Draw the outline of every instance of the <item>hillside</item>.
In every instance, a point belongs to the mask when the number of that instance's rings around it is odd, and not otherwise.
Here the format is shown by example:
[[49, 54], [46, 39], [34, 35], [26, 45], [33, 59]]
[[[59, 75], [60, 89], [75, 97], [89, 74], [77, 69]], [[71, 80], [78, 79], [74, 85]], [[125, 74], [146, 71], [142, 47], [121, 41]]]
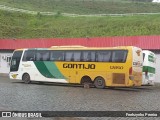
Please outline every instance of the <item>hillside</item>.
[[22, 9], [31, 10], [39, 12], [39, 11], [44, 12], [55, 12], [64, 13], [83, 14], [108, 14], [127, 13], [155, 13], [160, 12], [160, 4], [159, 4], [148, 2], [152, 0], [0, 0], [0, 5], [4, 5], [12, 7], [20, 8]]
[[123, 36], [144, 35], [160, 35], [160, 16], [158, 15], [153, 15], [133, 16], [111, 17], [108, 16], [104, 17], [66, 17], [62, 16], [59, 14], [52, 16], [43, 16], [39, 14], [35, 15], [30, 15], [21, 13], [13, 12], [1, 11], [0, 9], [0, 29], [1, 27], [0, 34], [0, 38], [46, 38], [67, 37], [90, 37], [111, 36]]

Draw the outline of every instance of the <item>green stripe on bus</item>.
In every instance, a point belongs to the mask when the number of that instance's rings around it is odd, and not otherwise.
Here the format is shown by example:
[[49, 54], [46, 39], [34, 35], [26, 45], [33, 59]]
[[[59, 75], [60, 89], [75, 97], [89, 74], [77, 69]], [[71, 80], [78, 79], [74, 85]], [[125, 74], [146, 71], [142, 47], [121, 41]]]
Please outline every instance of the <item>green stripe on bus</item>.
[[54, 62], [44, 62], [44, 63], [46, 66], [49, 72], [56, 78], [61, 79], [65, 79], [65, 78], [61, 72], [59, 70]]
[[147, 72], [146, 71], [150, 73], [154, 73], [155, 75], [155, 68], [148, 66], [143, 66], [143, 72]]
[[56, 77], [52, 75], [49, 71], [47, 67], [44, 63], [45, 62], [39, 61], [35, 61], [34, 63], [40, 73], [44, 76], [48, 78], [54, 78]]

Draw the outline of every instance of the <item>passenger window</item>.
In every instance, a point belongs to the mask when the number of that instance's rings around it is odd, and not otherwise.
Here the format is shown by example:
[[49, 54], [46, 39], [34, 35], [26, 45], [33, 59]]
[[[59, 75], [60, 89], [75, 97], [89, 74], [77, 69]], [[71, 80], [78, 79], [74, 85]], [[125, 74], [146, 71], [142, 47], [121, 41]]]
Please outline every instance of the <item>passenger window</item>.
[[64, 61], [64, 53], [66, 52], [62, 51], [51, 51], [50, 60], [53, 61]]
[[116, 50], [118, 51], [113, 51], [112, 56], [112, 62], [125, 62], [126, 60], [127, 55], [127, 51], [123, 50], [118, 50], [120, 51]]
[[23, 61], [34, 61], [35, 59], [35, 50], [26, 50], [23, 57]]
[[109, 62], [111, 57], [111, 51], [97, 51], [97, 61], [100, 62]]
[[38, 50], [36, 54], [36, 60], [39, 61], [49, 61], [49, 51], [47, 50]]
[[73, 51], [67, 51], [65, 55], [65, 61], [73, 61], [73, 57], [74, 55]]
[[80, 61], [81, 56], [81, 52], [80, 51], [76, 51], [75, 53], [74, 51], [73, 60], [74, 61]]
[[93, 51], [83, 51], [82, 57], [82, 61], [95, 61], [95, 52]]
[[65, 55], [65, 60], [68, 61], [80, 61], [81, 57], [81, 51], [67, 51]]

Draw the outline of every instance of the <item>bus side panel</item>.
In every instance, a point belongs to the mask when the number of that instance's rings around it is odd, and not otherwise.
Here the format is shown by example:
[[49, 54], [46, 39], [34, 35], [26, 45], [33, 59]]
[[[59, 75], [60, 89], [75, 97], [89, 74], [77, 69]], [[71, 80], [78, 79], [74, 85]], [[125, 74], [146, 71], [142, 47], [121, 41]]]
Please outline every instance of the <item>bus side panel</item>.
[[42, 61], [30, 61], [26, 62], [23, 62], [22, 65], [21, 74], [22, 72], [21, 76], [21, 80], [24, 73], [28, 73], [29, 74], [32, 81], [37, 81], [52, 82], [67, 83], [68, 83], [67, 79], [60, 73], [57, 67], [54, 62]]
[[[133, 86], [128, 83], [129, 75], [129, 68], [130, 68], [132, 64], [131, 63], [131, 58], [129, 57], [127, 57], [126, 63], [108, 63], [103, 62], [99, 63], [95, 62], [89, 63], [91, 62], [83, 62], [83, 64], [78, 62], [57, 62], [56, 65], [59, 69], [62, 74], [69, 79], [69, 83], [81, 83], [81, 81], [82, 77], [86, 76], [90, 77], [93, 83], [96, 77], [100, 77], [104, 78], [107, 87], [108, 86]], [[131, 54], [130, 55], [131, 57]]]
[[83, 62], [84, 63], [78, 62], [69, 62], [65, 61], [67, 62], [56, 62], [56, 65], [59, 69], [62, 74], [68, 79], [69, 83], [76, 83], [80, 84], [81, 82], [81, 78], [84, 76], [89, 76], [93, 81], [95, 68], [96, 64], [95, 63]]

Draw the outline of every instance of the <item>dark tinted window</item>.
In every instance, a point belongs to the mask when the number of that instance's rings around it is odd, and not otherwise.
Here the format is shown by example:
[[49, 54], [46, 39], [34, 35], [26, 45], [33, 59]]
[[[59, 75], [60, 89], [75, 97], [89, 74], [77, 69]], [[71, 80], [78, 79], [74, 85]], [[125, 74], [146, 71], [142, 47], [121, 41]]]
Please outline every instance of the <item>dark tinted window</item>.
[[50, 51], [50, 60], [53, 61], [64, 61], [64, 51]]
[[80, 61], [81, 57], [81, 51], [74, 51], [73, 56], [73, 61]]
[[81, 59], [81, 51], [66, 51], [65, 56], [65, 61], [80, 61]]
[[23, 57], [23, 61], [34, 61], [35, 59], [35, 52], [37, 51], [33, 50], [26, 50]]
[[97, 61], [100, 62], [109, 62], [111, 59], [111, 51], [107, 50], [105, 51], [97, 51]]
[[49, 51], [47, 50], [37, 50], [36, 55], [36, 61], [49, 61], [50, 59], [49, 55]]
[[80, 50], [71, 51], [55, 50], [36, 50], [38, 51], [32, 50], [27, 50], [29, 51], [25, 51], [23, 59], [23, 61], [31, 61], [35, 60], [40, 61], [74, 61], [95, 62], [93, 61], [102, 62], [125, 62], [127, 57], [127, 50], [105, 50], [93, 51], [89, 50], [89, 51], [84, 50], [80, 51]]
[[65, 61], [73, 61], [73, 57], [74, 55], [73, 51], [67, 51], [65, 54]]
[[22, 54], [22, 51], [15, 51], [13, 54], [11, 62], [10, 71], [18, 71], [19, 66]]
[[83, 51], [82, 54], [81, 61], [95, 61], [95, 51]]
[[127, 57], [127, 51], [125, 50], [116, 50], [118, 51], [113, 51], [112, 54], [112, 62], [125, 62]]

